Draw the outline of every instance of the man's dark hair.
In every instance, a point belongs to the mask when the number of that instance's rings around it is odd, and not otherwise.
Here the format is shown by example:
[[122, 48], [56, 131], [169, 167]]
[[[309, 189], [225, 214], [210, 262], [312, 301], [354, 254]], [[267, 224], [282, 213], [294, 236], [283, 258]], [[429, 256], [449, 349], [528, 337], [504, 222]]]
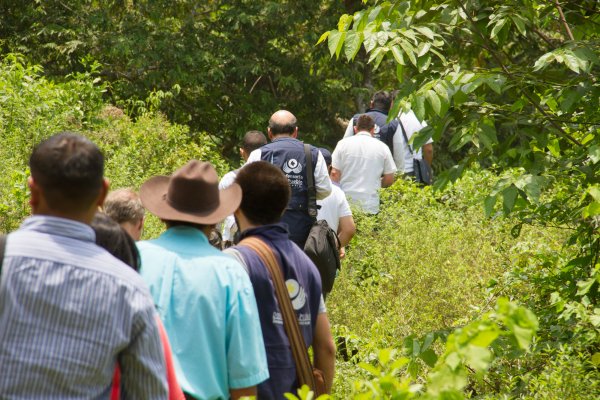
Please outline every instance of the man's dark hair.
[[252, 224], [261, 225], [271, 224], [278, 222], [287, 207], [291, 194], [289, 183], [286, 177], [279, 168], [265, 161], [258, 161], [249, 164], [240, 169], [236, 178], [236, 182], [241, 186], [242, 192], [242, 201], [240, 205], [240, 209]]
[[39, 143], [34, 149], [29, 160], [30, 171], [34, 181], [42, 190], [48, 206], [59, 211], [82, 211], [90, 207], [100, 192], [103, 184], [104, 157], [98, 147], [88, 139], [84, 137], [71, 132], [61, 132]]
[[267, 139], [265, 135], [261, 131], [253, 130], [252, 131], [248, 131], [245, 135], [243, 139], [242, 147], [248, 154], [266, 144], [267, 144]]
[[372, 108], [379, 110], [383, 112], [388, 113], [391, 107], [393, 99], [392, 95], [387, 91], [377, 91], [373, 96], [371, 100], [372, 102]]
[[360, 132], [361, 131], [365, 131], [369, 132], [374, 128], [375, 124], [375, 123], [372, 117], [367, 114], [363, 114], [358, 117], [358, 119], [356, 125], [357, 130]]
[[272, 135], [287, 134], [293, 134], [297, 126], [297, 120], [294, 116], [291, 120], [284, 124], [279, 123], [272, 118], [269, 121], [269, 126]]

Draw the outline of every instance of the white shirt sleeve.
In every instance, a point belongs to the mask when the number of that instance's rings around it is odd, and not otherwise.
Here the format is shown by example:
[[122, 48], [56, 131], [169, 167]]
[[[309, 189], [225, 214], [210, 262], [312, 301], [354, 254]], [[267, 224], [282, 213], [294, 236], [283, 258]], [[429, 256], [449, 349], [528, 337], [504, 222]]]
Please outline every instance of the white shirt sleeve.
[[340, 155], [341, 152], [340, 147], [340, 142], [338, 142], [333, 152], [332, 153], [332, 167], [337, 169], [340, 170], [340, 166], [341, 162]]
[[344, 138], [353, 136], [355, 132], [354, 133], [354, 128], [353, 119], [351, 118], [346, 129], [344, 136]]
[[387, 174], [394, 173], [397, 171], [395, 163], [389, 147], [382, 142], [381, 142], [385, 151], [384, 162], [384, 166], [383, 175]]
[[399, 123], [396, 131], [393, 137], [393, 158], [398, 172], [399, 171], [404, 171], [404, 160], [405, 154], [404, 143], [404, 139], [402, 129], [400, 123]]
[[326, 313], [327, 311], [324, 300], [323, 295], [321, 295], [319, 306], [318, 314]]
[[251, 152], [248, 159], [245, 164], [246, 165], [252, 162], [259, 161], [261, 160], [261, 154], [262, 156], [261, 150], [260, 148]]
[[342, 218], [340, 217], [352, 216], [352, 212], [344, 192], [343, 194], [343, 191], [342, 194], [338, 208], [339, 212], [339, 217]]
[[222, 190], [227, 188], [233, 184], [235, 180], [236, 176], [236, 171], [231, 171], [227, 173], [226, 173], [220, 181], [218, 186], [219, 190]]
[[332, 184], [329, 176], [324, 158], [320, 151], [318, 151], [318, 157], [314, 173], [314, 177], [316, 192], [316, 196], [317, 200], [321, 200], [325, 198], [330, 194], [332, 190], [331, 186]]

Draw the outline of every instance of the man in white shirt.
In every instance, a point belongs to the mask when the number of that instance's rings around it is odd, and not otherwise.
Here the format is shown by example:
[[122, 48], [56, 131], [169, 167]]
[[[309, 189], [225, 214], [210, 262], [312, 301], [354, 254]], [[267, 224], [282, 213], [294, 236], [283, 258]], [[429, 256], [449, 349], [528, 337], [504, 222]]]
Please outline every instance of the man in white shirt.
[[375, 122], [369, 115], [363, 114], [358, 119], [354, 128], [356, 135], [342, 139], [337, 145], [332, 156], [332, 164], [331, 179], [339, 183], [346, 194], [349, 198], [351, 203], [356, 203], [365, 213], [374, 214], [379, 213], [379, 195], [378, 190], [382, 187], [387, 187], [394, 183], [394, 174], [397, 170], [394, 160], [388, 146], [374, 137], [375, 131]]
[[[402, 139], [402, 143], [404, 155], [404, 173], [407, 175], [414, 176], [414, 172], [413, 159], [424, 159], [429, 165], [431, 167], [433, 159], [433, 141], [431, 138], [420, 148], [415, 151], [414, 147], [411, 144], [407, 143], [401, 131], [396, 133]], [[427, 126], [426, 122], [420, 122], [412, 110], [400, 114], [399, 118], [401, 125], [399, 129], [403, 127], [407, 138], [410, 142], [411, 137], [422, 129]]]
[[[350, 207], [343, 191], [337, 182], [333, 182], [332, 191], [329, 196], [322, 200], [318, 200], [317, 205], [321, 207], [318, 210], [317, 220], [325, 220], [328, 224], [337, 234], [340, 241], [340, 258], [345, 257], [345, 247], [350, 241], [356, 232], [356, 228]], [[331, 173], [332, 154], [326, 149], [321, 147], [320, 151], [325, 160], [329, 173]]]
[[[433, 158], [433, 142], [431, 138], [419, 149], [411, 154], [413, 147], [409, 148], [409, 145], [405, 139], [402, 130], [403, 127], [409, 142], [413, 135], [428, 125], [424, 122], [420, 122], [412, 110], [400, 114], [397, 119], [387, 122], [388, 114], [392, 104], [392, 95], [386, 91], [378, 91], [372, 97], [369, 108], [366, 113], [374, 119], [376, 124], [374, 137], [381, 140], [389, 146], [391, 151], [398, 171], [402, 172], [408, 175], [414, 176], [413, 165], [413, 158], [420, 159], [425, 159], [427, 163], [431, 166]], [[354, 126], [359, 115], [358, 113], [350, 120], [343, 138], [354, 136]]]
[[[255, 130], [251, 130], [245, 134], [242, 145], [239, 150], [240, 155], [245, 163], [253, 151], [267, 144], [267, 138], [261, 131]], [[230, 214], [222, 223], [220, 228], [223, 242], [223, 248], [227, 248], [234, 244], [236, 234], [238, 231], [234, 216]], [[219, 183], [219, 189], [222, 190], [230, 186], [235, 181], [239, 168], [225, 174]]]

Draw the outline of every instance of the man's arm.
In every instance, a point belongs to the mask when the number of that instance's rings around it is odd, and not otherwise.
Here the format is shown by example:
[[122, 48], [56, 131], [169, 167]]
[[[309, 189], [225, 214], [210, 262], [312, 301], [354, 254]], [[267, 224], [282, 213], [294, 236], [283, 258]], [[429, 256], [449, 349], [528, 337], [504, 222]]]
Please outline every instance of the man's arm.
[[429, 165], [431, 167], [433, 159], [433, 144], [431, 143], [427, 143], [422, 146], [422, 154], [423, 158]]
[[341, 179], [341, 171], [333, 167], [332, 166], [331, 174], [330, 176], [332, 181], [339, 183]]
[[335, 347], [331, 333], [329, 321], [326, 313], [318, 313], [313, 342], [314, 366], [322, 371], [323, 371], [327, 393], [330, 393], [333, 381], [335, 369]]
[[394, 175], [397, 170], [395, 163], [390, 150], [388, 146], [384, 145], [382, 147], [384, 154], [384, 159], [383, 172], [381, 180], [381, 186], [385, 188], [392, 185], [394, 181]]
[[337, 232], [340, 243], [342, 247], [346, 246], [350, 242], [356, 231], [356, 227], [352, 215], [341, 217], [339, 219], [338, 232]]
[[141, 399], [167, 399], [168, 393], [167, 378], [164, 354], [159, 334], [154, 307], [149, 294], [142, 301], [144, 308], [138, 311], [133, 325], [135, 329], [132, 333], [133, 340], [125, 350], [119, 355], [118, 359], [121, 370], [121, 378], [122, 398]]
[[318, 152], [318, 156], [314, 173], [314, 179], [316, 191], [316, 196], [317, 200], [321, 200], [325, 198], [331, 194], [331, 181], [327, 169], [326, 163], [322, 154], [319, 150]]
[[390, 173], [392, 174], [384, 174], [381, 179], [381, 186], [385, 188], [391, 186], [394, 182], [394, 173]]
[[252, 396], [256, 397], [257, 393], [256, 386], [252, 386], [252, 387], [237, 389], [231, 389], [230, 391], [230, 395], [232, 400], [236, 400], [243, 397], [247, 397]]

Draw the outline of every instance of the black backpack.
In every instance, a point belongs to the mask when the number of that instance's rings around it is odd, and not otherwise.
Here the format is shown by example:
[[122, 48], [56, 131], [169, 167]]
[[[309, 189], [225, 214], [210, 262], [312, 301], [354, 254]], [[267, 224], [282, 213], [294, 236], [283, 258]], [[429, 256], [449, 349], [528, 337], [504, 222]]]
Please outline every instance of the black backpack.
[[304, 145], [307, 162], [307, 176], [309, 197], [308, 204], [309, 215], [314, 219], [314, 221], [304, 246], [304, 251], [313, 262], [319, 271], [322, 282], [322, 293], [325, 295], [332, 290], [337, 273], [341, 266], [339, 252], [340, 246], [340, 242], [336, 232], [331, 229], [325, 220], [317, 220], [316, 190], [312, 168], [312, 158], [310, 145]]

